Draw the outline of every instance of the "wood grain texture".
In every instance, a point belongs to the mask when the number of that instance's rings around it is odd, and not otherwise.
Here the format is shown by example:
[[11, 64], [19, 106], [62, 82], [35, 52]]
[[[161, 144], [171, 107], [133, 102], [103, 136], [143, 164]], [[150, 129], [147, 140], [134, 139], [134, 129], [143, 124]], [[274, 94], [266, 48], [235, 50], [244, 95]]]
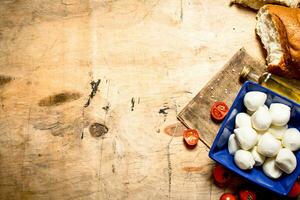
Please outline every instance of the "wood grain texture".
[[240, 73], [245, 66], [252, 67], [255, 74], [262, 74], [265, 69], [265, 65], [261, 62], [258, 61], [253, 58], [242, 48], [235, 54], [215, 76], [211, 79], [191, 101], [185, 106], [179, 114], [178, 117], [186, 126], [191, 128], [196, 129], [200, 132], [200, 139], [209, 147], [211, 146], [217, 133], [220, 126], [220, 122], [214, 122], [211, 118], [210, 111], [213, 104], [218, 101], [222, 101], [226, 103], [229, 107], [232, 105], [233, 101], [241, 87], [242, 83], [240, 80]]
[[[190, 150], [185, 147], [181, 137], [177, 137], [183, 129], [177, 125], [177, 114], [218, 71], [233, 54], [243, 46], [255, 57], [263, 58], [254, 32], [255, 22], [255, 12], [235, 7], [228, 7], [228, 0], [149, 0], [145, 1], [137, 0], [2, 0], [0, 6], [0, 199], [168, 199], [217, 199], [224, 190], [216, 187], [211, 181], [211, 168], [214, 164], [208, 157], [208, 148], [200, 142], [195, 149]], [[92, 91], [90, 82], [101, 81], [89, 105], [84, 107]]]

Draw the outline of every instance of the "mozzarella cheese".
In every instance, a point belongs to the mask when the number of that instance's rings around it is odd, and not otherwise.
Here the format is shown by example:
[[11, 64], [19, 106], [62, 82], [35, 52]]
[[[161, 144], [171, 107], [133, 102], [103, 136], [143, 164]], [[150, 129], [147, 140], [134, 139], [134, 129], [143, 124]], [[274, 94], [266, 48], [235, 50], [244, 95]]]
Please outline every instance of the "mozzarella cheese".
[[255, 166], [262, 166], [263, 172], [269, 177], [275, 179], [279, 178], [283, 172], [289, 174], [293, 172], [297, 165], [297, 161], [296, 157], [292, 151], [300, 150], [300, 134], [298, 130], [294, 128], [289, 129], [287, 124], [290, 119], [291, 113], [291, 108], [285, 104], [277, 103], [272, 103], [269, 109], [265, 104], [267, 97], [265, 93], [257, 91], [252, 91], [245, 94], [243, 101], [247, 111], [247, 113], [238, 113], [235, 118], [235, 125], [234, 134], [229, 135], [228, 144], [228, 150], [231, 155], [234, 155], [234, 161], [239, 168], [245, 170], [251, 169]]
[[236, 134], [231, 134], [228, 140], [228, 150], [231, 155], [233, 155], [236, 151], [240, 149], [240, 148], [236, 140], [235, 135]]
[[300, 147], [300, 135], [299, 131], [295, 128], [290, 128], [286, 130], [283, 136], [282, 142], [283, 146], [291, 150], [292, 151], [297, 151]]
[[261, 131], [267, 130], [270, 126], [272, 122], [272, 119], [269, 112], [265, 107], [261, 106], [262, 107], [259, 107], [257, 111], [251, 116], [251, 121], [254, 129]]
[[272, 157], [277, 155], [277, 154], [281, 148], [281, 144], [279, 140], [276, 139], [273, 135], [269, 133], [265, 133], [261, 138], [259, 142], [258, 141], [258, 146], [257, 151], [264, 156], [268, 157]]
[[[253, 115], [256, 110], [255, 111], [251, 111], [247, 109], [246, 108], [246, 113], [251, 116]], [[262, 106], [268, 110], [268, 107], [265, 105]]]
[[288, 126], [287, 125], [283, 126], [277, 126], [271, 125], [269, 129], [268, 130], [269, 134], [270, 133], [276, 138], [280, 140], [281, 140], [285, 132], [288, 128]]
[[266, 131], [256, 131], [257, 133], [258, 138], [258, 142], [259, 142], [262, 136], [266, 133], [268, 132]]
[[257, 91], [253, 91], [246, 93], [246, 94], [244, 98], [244, 104], [249, 111], [255, 111], [261, 106], [263, 106], [267, 98], [267, 95], [265, 93]]
[[284, 172], [288, 174], [292, 173], [295, 169], [297, 165], [297, 161], [295, 156], [293, 152], [290, 150], [286, 148], [284, 148], [280, 150], [276, 157], [276, 166]]
[[275, 179], [279, 178], [282, 174], [282, 172], [277, 166], [276, 168], [275, 162], [275, 158], [268, 158], [263, 165], [263, 172], [269, 177]]
[[263, 164], [265, 160], [265, 156], [264, 156], [257, 152], [257, 146], [256, 146], [251, 149], [251, 153], [255, 162], [255, 166], [259, 166]]
[[234, 132], [236, 136], [236, 139], [240, 147], [245, 150], [248, 150], [255, 146], [257, 142], [257, 134], [255, 130], [250, 127], [242, 127], [240, 128], [234, 129]]
[[236, 152], [234, 156], [234, 160], [236, 164], [239, 168], [244, 170], [251, 169], [252, 169], [255, 163], [254, 158], [253, 160], [252, 154], [248, 151], [243, 150], [240, 150], [236, 151]]
[[236, 128], [248, 126], [249, 127], [251, 127], [251, 117], [246, 113], [239, 113], [236, 115], [235, 122], [235, 126]]
[[284, 104], [278, 103], [272, 103], [269, 110], [272, 120], [272, 124], [276, 126], [285, 126], [288, 122], [290, 118], [290, 111], [291, 111], [290, 107]]

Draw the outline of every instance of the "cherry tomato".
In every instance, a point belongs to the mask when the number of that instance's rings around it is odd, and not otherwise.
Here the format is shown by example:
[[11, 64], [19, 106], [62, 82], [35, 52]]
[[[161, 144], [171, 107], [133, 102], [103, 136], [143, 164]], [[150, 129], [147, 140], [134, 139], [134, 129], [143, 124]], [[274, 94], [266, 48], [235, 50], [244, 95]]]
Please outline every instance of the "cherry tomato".
[[211, 109], [211, 115], [214, 120], [220, 121], [224, 119], [227, 114], [229, 110], [228, 106], [223, 102], [218, 102], [214, 103], [214, 104]]
[[240, 190], [239, 193], [239, 199], [242, 200], [256, 200], [256, 195], [253, 191], [244, 189], [245, 190]]
[[184, 131], [183, 135], [184, 139], [187, 144], [192, 146], [196, 145], [199, 139], [199, 134], [197, 130], [193, 129], [188, 129]]
[[289, 197], [297, 197], [300, 193], [300, 185], [298, 181], [296, 181], [293, 186], [289, 193], [288, 194]]
[[231, 193], [224, 193], [220, 198], [220, 200], [236, 200], [236, 197]]
[[213, 170], [213, 177], [216, 184], [217, 185], [220, 187], [223, 187], [228, 185], [230, 180], [231, 180], [231, 176], [232, 178], [230, 171], [221, 165], [217, 164], [216, 164]]

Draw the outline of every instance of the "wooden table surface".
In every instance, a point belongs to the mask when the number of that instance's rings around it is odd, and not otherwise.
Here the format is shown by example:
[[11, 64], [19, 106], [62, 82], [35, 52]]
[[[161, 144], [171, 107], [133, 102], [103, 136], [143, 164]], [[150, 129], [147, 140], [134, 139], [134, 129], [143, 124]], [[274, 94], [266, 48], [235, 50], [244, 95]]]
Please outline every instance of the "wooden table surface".
[[218, 199], [224, 190], [217, 187], [211, 182], [211, 168], [214, 164], [208, 157], [208, 148], [200, 142], [195, 149], [189, 150], [184, 146], [181, 135], [182, 129], [177, 123], [176, 115], [198, 92], [204, 85], [230, 58], [242, 46], [253, 56], [259, 59], [263, 58], [262, 52], [254, 31], [255, 23], [255, 12], [234, 6], [230, 7], [227, 0], [73, 0], [1, 0], [0, 9], [0, 199], [172, 199]]

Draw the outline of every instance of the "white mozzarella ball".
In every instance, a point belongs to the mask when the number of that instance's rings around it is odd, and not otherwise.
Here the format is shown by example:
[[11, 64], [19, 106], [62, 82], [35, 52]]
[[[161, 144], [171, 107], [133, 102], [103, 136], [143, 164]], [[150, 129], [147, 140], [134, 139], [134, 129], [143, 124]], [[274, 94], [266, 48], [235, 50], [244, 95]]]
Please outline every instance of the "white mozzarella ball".
[[228, 150], [231, 155], [233, 155], [236, 151], [240, 149], [240, 148], [236, 140], [235, 135], [236, 134], [231, 134], [228, 140]]
[[[247, 109], [246, 113], [251, 116], [253, 115], [255, 111], [251, 111]], [[265, 105], [262, 106], [267, 110], [269, 110], [269, 108]]]
[[283, 126], [277, 126], [271, 125], [269, 129], [268, 130], [269, 134], [270, 133], [276, 138], [281, 140], [282, 139], [285, 132], [288, 128], [288, 126], [287, 125]]
[[271, 157], [276, 156], [279, 151], [281, 148], [281, 142], [275, 138], [272, 134], [268, 133], [265, 133], [261, 138], [258, 143], [258, 146], [257, 151], [261, 154], [267, 157]]
[[252, 154], [248, 151], [243, 150], [240, 150], [236, 151], [236, 152], [234, 156], [234, 160], [236, 164], [239, 168], [244, 170], [251, 169], [252, 169], [255, 163], [254, 158], [253, 160]]
[[295, 128], [290, 128], [286, 130], [283, 136], [282, 141], [283, 146], [291, 150], [292, 151], [297, 151], [300, 147], [300, 135], [299, 131]]
[[266, 130], [270, 127], [272, 120], [269, 111], [262, 106], [260, 107], [259, 107], [257, 111], [251, 116], [251, 121], [254, 129], [261, 131]]
[[297, 165], [297, 161], [295, 156], [293, 152], [290, 150], [286, 148], [284, 148], [280, 150], [276, 157], [276, 166], [284, 172], [288, 174], [292, 173], [295, 169]]
[[234, 129], [234, 134], [235, 132], [236, 139], [240, 147], [245, 150], [248, 150], [255, 146], [257, 143], [257, 134], [255, 130], [250, 127], [242, 127], [240, 128]]
[[246, 113], [239, 113], [236, 115], [235, 122], [235, 127], [237, 128], [246, 126], [251, 127], [251, 117]]
[[257, 91], [253, 91], [246, 93], [246, 94], [244, 98], [244, 105], [246, 106], [247, 110], [251, 111], [255, 111], [261, 106], [263, 106], [267, 98], [267, 95], [265, 93]]
[[255, 162], [255, 166], [260, 166], [264, 163], [265, 159], [265, 156], [264, 156], [257, 152], [257, 146], [256, 146], [251, 149], [251, 153]]
[[257, 131], [256, 129], [258, 139], [258, 143], [259, 142], [262, 136], [266, 133], [267, 133], [266, 129], [265, 131]]
[[279, 178], [282, 174], [282, 172], [277, 166], [276, 168], [275, 162], [275, 158], [268, 158], [264, 163], [262, 169], [263, 167], [263, 172], [269, 177], [275, 179]]
[[272, 124], [276, 126], [283, 126], [287, 124], [290, 118], [291, 111], [290, 107], [284, 104], [278, 103], [272, 103], [269, 110], [272, 120]]

